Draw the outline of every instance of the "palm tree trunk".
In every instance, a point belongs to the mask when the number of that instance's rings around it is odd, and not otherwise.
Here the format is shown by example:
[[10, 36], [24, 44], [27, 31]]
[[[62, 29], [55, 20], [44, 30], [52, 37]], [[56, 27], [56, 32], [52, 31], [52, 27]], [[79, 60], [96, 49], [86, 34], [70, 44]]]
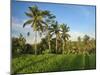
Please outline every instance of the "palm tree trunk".
[[65, 43], [63, 39], [63, 41], [63, 52], [64, 54], [64, 49]]
[[50, 34], [48, 32], [48, 41], [49, 51], [51, 51], [51, 47], [50, 38]]
[[49, 50], [51, 51], [50, 39], [49, 40]]
[[57, 40], [57, 34], [56, 37], [56, 54], [57, 52], [57, 44], [58, 46], [57, 42], [58, 38]]
[[35, 55], [37, 55], [37, 38], [36, 40], [37, 36], [37, 31], [35, 31]]
[[38, 35], [37, 36], [38, 32], [37, 30], [36, 32], [36, 56], [37, 54], [37, 43], [38, 43], [37, 39]]

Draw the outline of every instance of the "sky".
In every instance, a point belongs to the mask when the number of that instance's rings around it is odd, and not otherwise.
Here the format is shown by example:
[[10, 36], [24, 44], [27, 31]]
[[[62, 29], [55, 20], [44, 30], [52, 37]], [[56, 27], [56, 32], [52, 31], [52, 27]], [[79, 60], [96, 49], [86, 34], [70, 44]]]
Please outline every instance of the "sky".
[[[73, 40], [77, 40], [78, 35], [79, 36], [83, 36], [82, 37], [86, 34], [90, 36], [91, 38], [95, 38], [95, 25], [96, 27], [95, 19], [95, 15], [96, 11], [95, 13], [96, 9], [95, 6], [83, 5], [77, 5], [67, 4], [63, 4], [47, 3], [31, 2], [26, 2], [16, 1], [12, 1], [11, 11], [12, 23], [12, 29], [11, 34], [12, 32], [12, 37], [18, 37], [21, 32], [26, 39], [27, 43], [31, 43], [32, 44], [34, 40], [34, 33], [31, 27], [30, 26], [26, 26], [24, 29], [23, 26], [24, 22], [29, 19], [25, 14], [25, 12], [29, 11], [28, 7], [31, 6], [37, 5], [39, 8], [39, 9], [43, 10], [47, 10], [52, 11], [50, 12], [56, 16], [56, 19], [59, 23], [60, 24], [64, 23], [68, 25], [70, 27], [70, 31], [69, 33], [71, 36], [71, 38], [69, 39]], [[29, 36], [27, 36], [27, 32], [30, 32], [31, 35]], [[39, 34], [37, 38], [38, 40], [39, 42], [40, 40]]]

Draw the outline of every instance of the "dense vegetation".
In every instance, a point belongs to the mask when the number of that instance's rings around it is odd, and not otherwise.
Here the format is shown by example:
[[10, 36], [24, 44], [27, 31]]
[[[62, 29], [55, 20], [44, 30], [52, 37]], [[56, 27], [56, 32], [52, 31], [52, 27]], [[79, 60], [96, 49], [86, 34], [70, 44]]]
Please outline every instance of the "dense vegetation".
[[[39, 9], [35, 4], [35, 6], [29, 7], [29, 12], [25, 12], [25, 13], [29, 18], [23, 25], [24, 28], [26, 25], [30, 25], [32, 27], [35, 34], [34, 36], [35, 36], [34, 44], [30, 44], [26, 43], [26, 40], [20, 32], [20, 36], [15, 38], [16, 37], [12, 37], [12, 73], [25, 73], [42, 72], [60, 71], [73, 70], [91, 69], [94, 69], [96, 64], [96, 45], [95, 47], [96, 43], [94, 42], [96, 42], [95, 38], [92, 38], [87, 35], [84, 35], [84, 37], [79, 36], [76, 41], [69, 40], [69, 39], [71, 36], [70, 34], [69, 36], [70, 27], [66, 24], [59, 24], [58, 21], [55, 20], [56, 16], [52, 14], [51, 13], [51, 12], [47, 10], [43, 10]], [[37, 39], [37, 34], [40, 35], [41, 40], [38, 44]], [[27, 36], [30, 36], [30, 32], [29, 33], [28, 31]]]
[[[55, 44], [56, 39], [54, 38], [50, 41], [51, 43], [51, 47], [49, 50], [49, 47], [47, 37], [46, 37], [42, 39], [41, 38], [41, 42], [37, 44], [37, 55], [40, 54], [47, 54], [51, 53], [58, 54], [71, 54], [69, 53], [74, 54], [81, 54], [79, 53], [84, 54], [84, 53], [89, 54], [95, 54], [95, 40], [93, 39], [89, 40], [88, 38], [90, 38], [88, 36], [84, 36], [84, 40], [82, 42], [78, 37], [78, 41], [70, 41], [70, 40], [66, 42], [65, 43], [64, 49], [63, 46], [61, 45], [63, 45], [61, 41], [59, 39], [58, 43], [59, 41], [58, 45], [58, 49], [56, 51], [55, 45], [56, 47], [56, 42]], [[20, 37], [18, 38], [12, 38], [12, 51], [13, 57], [15, 54], [15, 56], [19, 54], [35, 54], [35, 45], [34, 44], [30, 45], [32, 44], [26, 44], [25, 41], [26, 41], [24, 37], [20, 34]]]

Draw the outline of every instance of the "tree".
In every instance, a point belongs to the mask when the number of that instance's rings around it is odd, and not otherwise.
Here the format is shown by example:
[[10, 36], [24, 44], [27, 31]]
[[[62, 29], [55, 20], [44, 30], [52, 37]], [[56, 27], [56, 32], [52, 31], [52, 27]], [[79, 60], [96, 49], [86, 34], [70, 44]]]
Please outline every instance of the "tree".
[[82, 47], [81, 42], [82, 41], [80, 36], [76, 39], [78, 40], [77, 44], [77, 48], [80, 53], [81, 51], [82, 48], [80, 47]]
[[47, 39], [48, 37], [47, 42], [48, 40], [49, 51], [51, 51], [51, 40], [52, 36], [51, 31], [51, 26], [54, 21], [54, 20], [56, 17], [52, 14], [51, 13], [46, 21], [47, 23], [46, 30], [47, 28]]
[[15, 54], [19, 54], [22, 53], [22, 52], [24, 49], [26, 41], [22, 34], [20, 34], [19, 37], [15, 38], [14, 36], [12, 39], [12, 52], [15, 56]]
[[89, 43], [90, 37], [88, 35], [84, 35], [83, 39], [84, 45], [84, 51], [86, 52], [87, 51], [89, 47]]
[[58, 22], [56, 21], [51, 25], [51, 29], [52, 35], [53, 33], [55, 37], [56, 35], [56, 54], [57, 52], [58, 46], [58, 42], [57, 42], [60, 38], [60, 29], [58, 25]]
[[40, 44], [40, 49], [41, 53], [47, 49], [48, 49], [48, 46], [47, 37], [43, 38], [42, 37]]
[[12, 53], [14, 56], [17, 52], [18, 53], [19, 44], [18, 41], [20, 39], [13, 37], [12, 40]]
[[34, 54], [34, 50], [33, 52], [32, 48], [33, 50], [32, 45], [28, 44], [27, 44], [26, 43], [23, 51], [24, 54]]
[[35, 5], [36, 6], [29, 7], [29, 12], [25, 12], [25, 13], [30, 19], [26, 21], [23, 25], [24, 28], [26, 25], [31, 25], [31, 28], [32, 26], [34, 33], [35, 31], [35, 53], [37, 56], [37, 35], [39, 30], [41, 33], [44, 31], [45, 25], [47, 25], [46, 22], [45, 18], [46, 19], [50, 14], [49, 15], [50, 12], [45, 10], [41, 10]]
[[19, 44], [22, 50], [23, 49], [24, 49], [25, 44], [26, 40], [20, 32], [19, 40]]
[[68, 33], [69, 32], [69, 28], [66, 24], [62, 24], [61, 26], [60, 24], [61, 32], [61, 36], [63, 43], [63, 51], [64, 53], [65, 47], [66, 40], [68, 40], [70, 36]]
[[95, 38], [92, 38], [90, 41], [90, 48], [89, 53], [96, 53], [96, 42]]
[[84, 35], [83, 41], [86, 43], [88, 43], [88, 42], [90, 38], [88, 35]]
[[[88, 35], [84, 35], [83, 40], [84, 47], [83, 45], [84, 48], [83, 49], [84, 58], [83, 56], [83, 63], [87, 64], [86, 63], [88, 58], [89, 59], [90, 58], [86, 56], [90, 53], [88, 53], [89, 43], [90, 37]], [[88, 62], [89, 62], [89, 61], [88, 60]]]

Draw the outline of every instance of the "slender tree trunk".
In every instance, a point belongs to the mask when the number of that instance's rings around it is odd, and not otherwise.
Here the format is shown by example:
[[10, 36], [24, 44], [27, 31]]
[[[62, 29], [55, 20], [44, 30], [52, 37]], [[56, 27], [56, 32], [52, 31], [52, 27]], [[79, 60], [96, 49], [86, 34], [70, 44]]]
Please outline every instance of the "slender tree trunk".
[[49, 51], [51, 52], [50, 40], [48, 43], [49, 47]]
[[50, 38], [50, 34], [48, 32], [48, 41], [49, 51], [51, 51], [51, 47]]
[[57, 41], [58, 39], [56, 34], [56, 54], [57, 52], [57, 44], [58, 46]]
[[37, 55], [37, 31], [35, 31], [35, 55]]
[[37, 30], [36, 33], [36, 56], [38, 54], [37, 51], [37, 43], [38, 43], [37, 39], [38, 35], [37, 36], [38, 32]]
[[49, 50], [51, 51], [50, 39], [49, 40]]
[[63, 39], [63, 41], [63, 52], [64, 54], [64, 49], [65, 43]]
[[36, 30], [35, 33], [35, 45], [34, 43], [35, 47], [35, 56], [36, 54]]

